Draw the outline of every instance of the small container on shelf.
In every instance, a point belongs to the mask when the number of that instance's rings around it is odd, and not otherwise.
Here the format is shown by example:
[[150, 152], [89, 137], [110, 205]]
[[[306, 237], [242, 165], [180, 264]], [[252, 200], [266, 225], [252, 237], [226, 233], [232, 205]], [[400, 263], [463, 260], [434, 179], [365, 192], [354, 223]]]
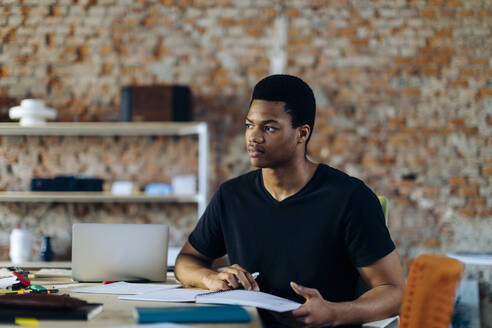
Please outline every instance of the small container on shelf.
[[51, 243], [51, 237], [49, 236], [44, 236], [43, 239], [40, 250], [39, 254], [40, 256], [40, 260], [44, 262], [49, 262], [53, 260], [54, 254]]

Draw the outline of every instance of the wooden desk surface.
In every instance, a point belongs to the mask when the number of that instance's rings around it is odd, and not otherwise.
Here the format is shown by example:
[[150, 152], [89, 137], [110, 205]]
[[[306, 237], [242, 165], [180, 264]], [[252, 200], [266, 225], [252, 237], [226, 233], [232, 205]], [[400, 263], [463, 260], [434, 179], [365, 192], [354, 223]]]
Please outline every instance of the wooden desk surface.
[[[149, 307], [154, 307], [175, 306], [184, 305], [184, 303], [151, 302], [119, 300], [118, 295], [92, 294], [74, 293], [70, 292], [71, 288], [60, 289], [60, 293], [66, 293], [77, 298], [86, 300], [92, 303], [103, 303], [103, 312], [92, 319], [87, 321], [55, 321], [39, 320], [39, 327], [116, 327], [121, 326], [136, 325], [133, 315], [133, 311], [136, 306]], [[249, 327], [262, 327], [256, 308], [252, 307], [243, 307], [250, 313], [252, 320], [250, 323], [233, 324], [213, 324], [213, 326], [220, 327], [232, 327], [236, 328]], [[71, 283], [71, 278], [36, 278], [30, 280], [35, 284], [40, 284], [50, 288], [54, 284], [64, 284]], [[201, 327], [210, 327], [212, 324], [184, 324], [187, 325]], [[171, 284], [176, 283], [172, 275], [168, 275], [167, 284]], [[97, 285], [93, 283], [91, 284], [85, 284], [86, 286]], [[199, 304], [195, 306], [211, 306]], [[193, 305], [193, 303], [186, 303], [186, 305]], [[6, 327], [7, 325], [0, 325], [0, 327]]]

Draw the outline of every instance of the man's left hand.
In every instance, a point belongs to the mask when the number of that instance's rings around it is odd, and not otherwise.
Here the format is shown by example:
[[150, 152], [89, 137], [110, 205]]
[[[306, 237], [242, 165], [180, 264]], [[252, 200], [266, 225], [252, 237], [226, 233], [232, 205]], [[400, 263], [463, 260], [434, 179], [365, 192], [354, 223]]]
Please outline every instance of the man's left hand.
[[299, 295], [305, 298], [306, 302], [297, 309], [286, 313], [278, 313], [275, 315], [279, 321], [294, 327], [318, 327], [334, 325], [336, 321], [335, 318], [336, 303], [325, 301], [317, 289], [305, 287], [292, 282], [291, 283], [292, 289]]

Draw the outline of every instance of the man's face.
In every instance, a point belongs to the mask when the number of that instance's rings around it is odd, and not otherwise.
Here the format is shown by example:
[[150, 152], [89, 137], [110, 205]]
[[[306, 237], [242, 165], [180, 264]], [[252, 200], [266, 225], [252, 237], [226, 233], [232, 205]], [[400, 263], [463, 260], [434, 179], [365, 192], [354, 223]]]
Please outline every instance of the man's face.
[[245, 133], [246, 144], [249, 157], [252, 165], [256, 167], [265, 168], [274, 168], [289, 161], [294, 157], [297, 143], [297, 129], [292, 127], [292, 118], [285, 110], [285, 103], [272, 101], [258, 100], [253, 100], [245, 121], [246, 128]]

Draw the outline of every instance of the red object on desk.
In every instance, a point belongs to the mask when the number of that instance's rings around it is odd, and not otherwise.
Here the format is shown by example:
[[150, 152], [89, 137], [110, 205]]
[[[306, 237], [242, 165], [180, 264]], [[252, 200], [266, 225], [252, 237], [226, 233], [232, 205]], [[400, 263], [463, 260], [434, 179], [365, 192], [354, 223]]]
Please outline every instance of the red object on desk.
[[116, 283], [115, 282], [115, 281], [104, 281], [101, 283], [105, 285], [106, 284]]
[[14, 274], [23, 286], [29, 287], [31, 284], [30, 280], [26, 277], [25, 278], [22, 274], [18, 273], [20, 272], [12, 271], [12, 274]]

